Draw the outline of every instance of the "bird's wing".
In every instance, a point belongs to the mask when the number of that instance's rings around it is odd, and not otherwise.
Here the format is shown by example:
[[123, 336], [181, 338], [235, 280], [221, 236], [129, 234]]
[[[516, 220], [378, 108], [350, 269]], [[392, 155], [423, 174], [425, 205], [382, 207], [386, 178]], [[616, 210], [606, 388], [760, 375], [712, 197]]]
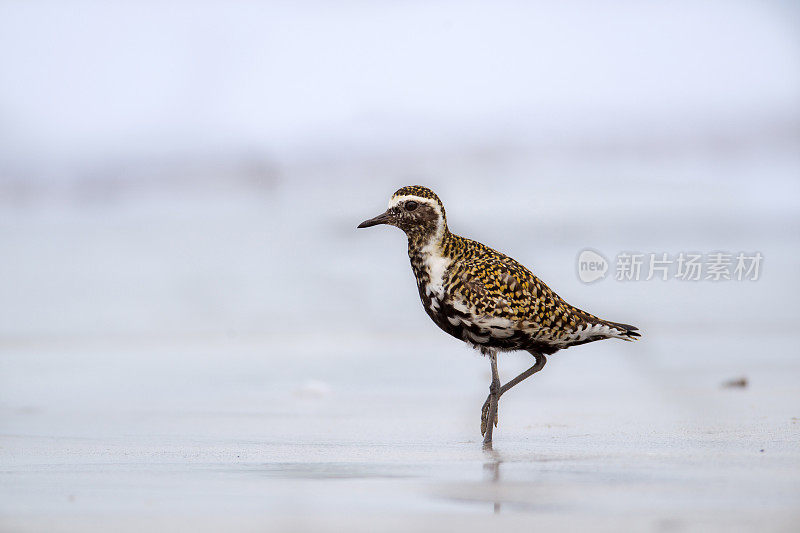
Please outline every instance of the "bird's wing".
[[556, 320], [571, 312], [571, 307], [526, 268], [515, 261], [505, 258], [484, 257], [469, 260], [459, 264], [452, 273], [456, 287], [455, 294], [472, 307], [472, 312], [478, 315], [507, 318], [514, 321], [543, 321], [549, 316]]
[[526, 331], [532, 339], [562, 347], [610, 336], [617, 336], [616, 325], [589, 314], [567, 303], [524, 266], [508, 258], [483, 257], [469, 260], [458, 265], [453, 274], [456, 288], [454, 292], [456, 308], [469, 313], [478, 325]]

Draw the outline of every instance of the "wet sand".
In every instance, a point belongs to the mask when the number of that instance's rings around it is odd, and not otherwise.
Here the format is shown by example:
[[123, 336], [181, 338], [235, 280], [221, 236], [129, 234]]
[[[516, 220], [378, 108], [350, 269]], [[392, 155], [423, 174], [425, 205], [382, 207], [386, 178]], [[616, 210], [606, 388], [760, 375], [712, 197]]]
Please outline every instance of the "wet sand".
[[[605, 343], [590, 350], [570, 350], [553, 356], [544, 372], [503, 397], [493, 451], [482, 451], [478, 426], [488, 376], [485, 359], [434, 334], [421, 350], [416, 343], [382, 339], [327, 351], [314, 341], [287, 351], [294, 365], [282, 369], [273, 344], [263, 339], [146, 346], [141, 344], [127, 353], [125, 365], [109, 364], [110, 343], [65, 349], [42, 345], [17, 349], [3, 358], [3, 376], [13, 370], [17, 377], [4, 391], [0, 497], [2, 531], [209, 530], [217, 529], [317, 531], [390, 531], [458, 529], [474, 532], [497, 526], [571, 529], [679, 531], [790, 531], [800, 522], [800, 425], [796, 362], [736, 365], [751, 380], [746, 388], [723, 388], [725, 371], [695, 369], [689, 379], [677, 379], [680, 359], [654, 373], [642, 370], [648, 349], [646, 344]], [[500, 364], [506, 377], [528, 364], [523, 355], [505, 355]], [[668, 344], [668, 331], [650, 334]]]
[[[488, 361], [436, 329], [420, 308], [401, 235], [388, 228], [357, 234], [354, 225], [382, 206], [397, 177], [387, 172], [380, 182], [346, 178], [352, 168], [333, 168], [266, 191], [184, 192], [178, 209], [175, 199], [158, 191], [111, 204], [0, 211], [0, 236], [11, 260], [0, 267], [0, 531], [264, 531], [470, 531], [551, 529], [585, 531], [795, 531], [800, 523], [800, 362], [796, 351], [799, 216], [792, 205], [781, 210], [758, 195], [739, 196], [689, 178], [669, 187], [641, 184], [620, 200], [612, 187], [587, 197], [562, 192], [584, 189], [593, 175], [560, 160], [551, 168], [582, 178], [569, 185], [546, 175], [534, 183], [522, 162], [512, 186], [530, 193], [511, 198], [487, 193], [482, 167], [457, 166], [460, 185], [444, 187], [452, 229], [506, 251], [530, 267], [567, 300], [598, 315], [639, 326], [645, 336], [635, 343], [606, 341], [567, 350], [550, 357], [545, 369], [503, 397], [493, 453], [482, 451], [478, 417], [490, 382]], [[766, 259], [758, 282], [601, 282], [583, 285], [575, 274], [575, 256], [586, 245], [612, 256], [619, 251], [759, 250]], [[501, 355], [500, 369], [504, 382], [529, 366], [525, 353]], [[776, 171], [775, 183], [796, 171], [796, 157]], [[722, 386], [745, 376], [746, 387]]]

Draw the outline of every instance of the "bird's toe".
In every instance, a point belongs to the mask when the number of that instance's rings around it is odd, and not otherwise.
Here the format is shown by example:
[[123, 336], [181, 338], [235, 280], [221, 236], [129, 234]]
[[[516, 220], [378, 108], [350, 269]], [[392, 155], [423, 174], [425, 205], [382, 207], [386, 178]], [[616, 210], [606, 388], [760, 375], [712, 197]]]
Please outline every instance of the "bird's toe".
[[482, 407], [481, 422], [481, 435], [484, 436], [488, 428], [488, 423], [490, 403], [490, 399], [488, 397], [486, 401]]
[[[482, 407], [481, 422], [481, 436], [485, 435], [489, 425], [489, 421], [491, 400], [491, 394], [486, 400]], [[493, 423], [494, 427], [498, 427], [498, 412], [495, 412]]]

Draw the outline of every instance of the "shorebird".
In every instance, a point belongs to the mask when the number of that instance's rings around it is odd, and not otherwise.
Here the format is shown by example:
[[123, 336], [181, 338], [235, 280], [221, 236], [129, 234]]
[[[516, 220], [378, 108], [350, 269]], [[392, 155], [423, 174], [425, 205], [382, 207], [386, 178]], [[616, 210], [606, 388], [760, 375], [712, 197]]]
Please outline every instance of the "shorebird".
[[[562, 349], [604, 339], [615, 338], [630, 341], [640, 336], [635, 326], [601, 319], [567, 303], [524, 266], [515, 260], [478, 242], [451, 233], [448, 228], [444, 206], [438, 196], [430, 189], [420, 186], [405, 186], [394, 193], [385, 212], [358, 225], [363, 228], [384, 224], [396, 226], [406, 233], [408, 240], [408, 253], [422, 303], [426, 312], [436, 325], [447, 333], [478, 350], [490, 359], [492, 379], [488, 396], [481, 410], [481, 430], [485, 447], [491, 447], [493, 428], [498, 422], [498, 401], [503, 394], [544, 367], [548, 356]], [[531, 367], [503, 385], [500, 381], [497, 366], [497, 352], [527, 350], [536, 360]]]

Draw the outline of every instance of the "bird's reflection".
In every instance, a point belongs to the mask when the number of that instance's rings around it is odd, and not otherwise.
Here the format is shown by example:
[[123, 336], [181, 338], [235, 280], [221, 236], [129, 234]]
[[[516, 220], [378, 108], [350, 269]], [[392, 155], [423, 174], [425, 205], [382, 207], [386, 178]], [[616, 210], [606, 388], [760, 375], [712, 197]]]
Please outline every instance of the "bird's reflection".
[[503, 461], [501, 455], [490, 447], [486, 447], [484, 450], [487, 460], [483, 466], [487, 482], [494, 486], [492, 492], [494, 496], [493, 508], [495, 514], [499, 514], [501, 509], [501, 503], [499, 495], [500, 471], [500, 466]]

